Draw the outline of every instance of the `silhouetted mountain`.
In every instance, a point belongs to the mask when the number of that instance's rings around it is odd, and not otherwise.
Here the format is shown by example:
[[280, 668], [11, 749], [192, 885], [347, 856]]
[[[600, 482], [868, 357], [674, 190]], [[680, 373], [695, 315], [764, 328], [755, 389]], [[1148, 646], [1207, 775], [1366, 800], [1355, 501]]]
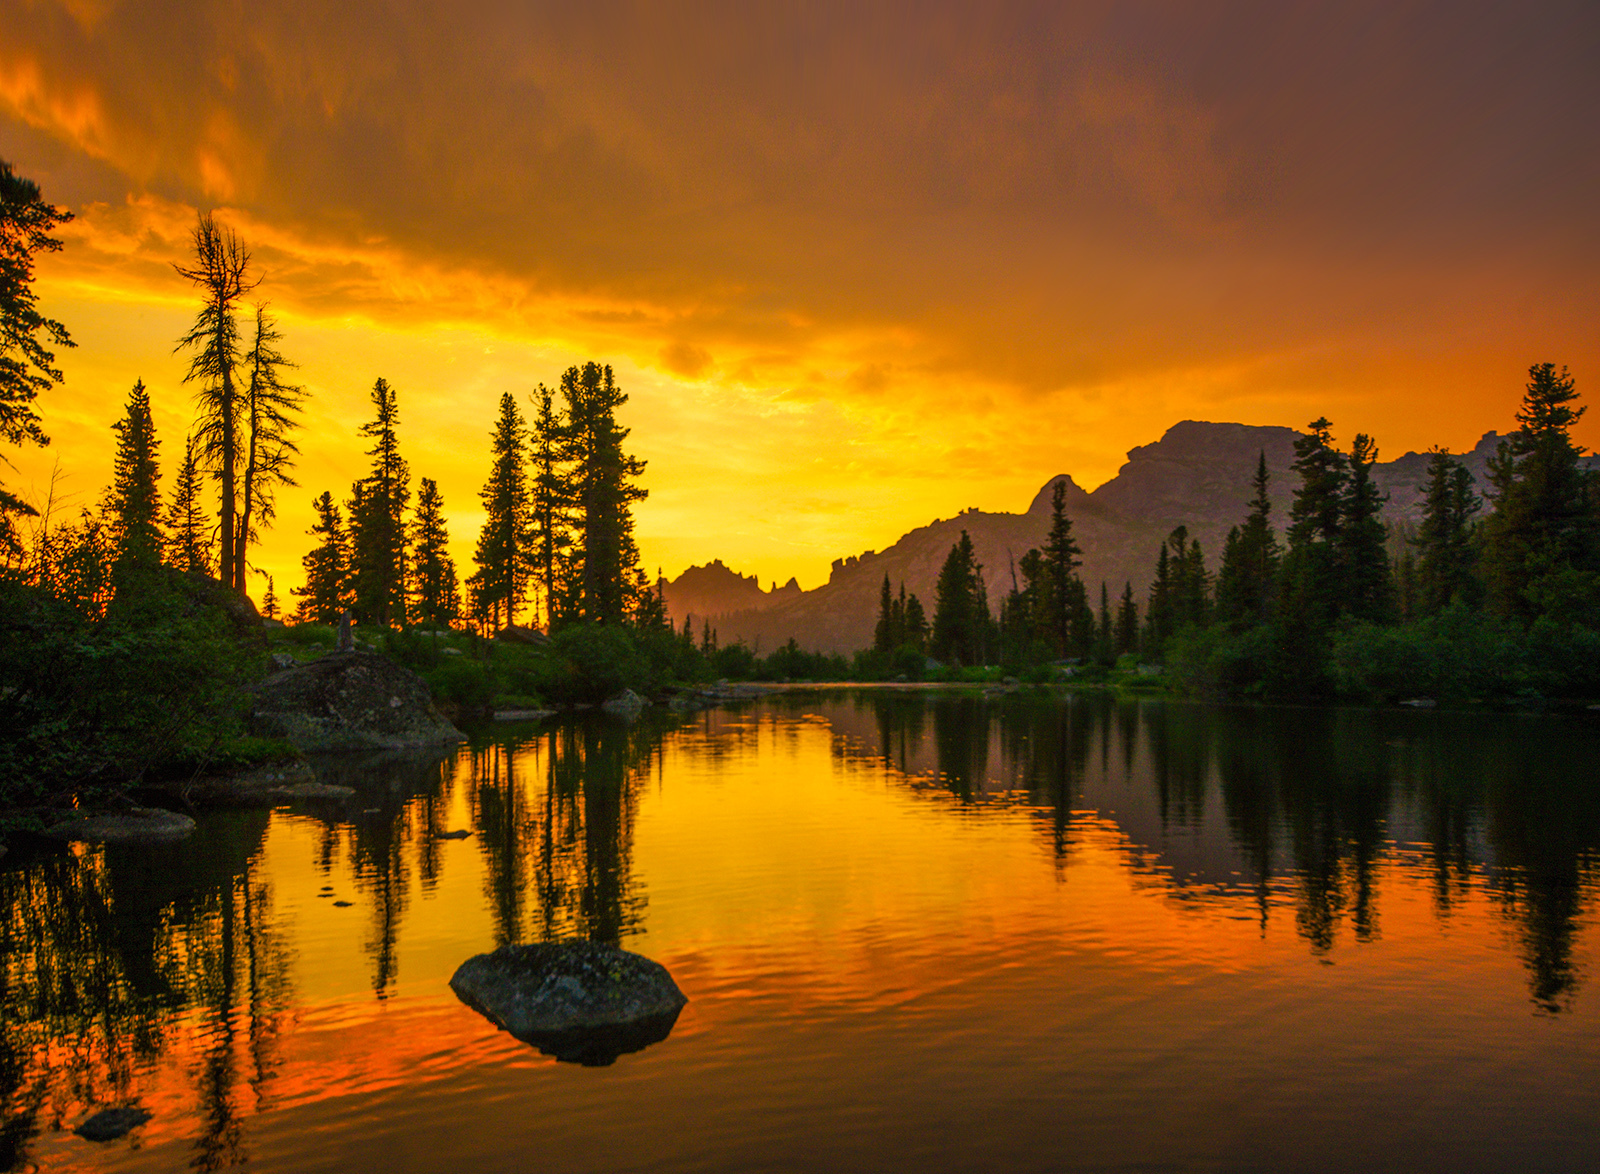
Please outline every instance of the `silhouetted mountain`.
[[[1158, 442], [1133, 449], [1116, 477], [1087, 494], [1065, 473], [1047, 480], [1024, 514], [970, 510], [911, 531], [885, 550], [835, 560], [828, 583], [811, 591], [763, 593], [754, 579], [739, 577], [717, 563], [688, 571], [666, 589], [670, 610], [680, 584], [720, 567], [721, 581], [735, 580], [743, 586], [720, 595], [704, 592], [694, 613], [712, 615], [722, 643], [740, 639], [767, 652], [793, 635], [805, 649], [846, 653], [871, 645], [882, 578], [919, 596], [931, 618], [938, 570], [963, 529], [970, 535], [988, 587], [991, 611], [1011, 587], [1014, 561], [1044, 541], [1049, 524], [1052, 485], [1059, 479], [1067, 483], [1067, 507], [1083, 557], [1082, 575], [1096, 605], [1102, 580], [1115, 598], [1130, 581], [1143, 608], [1160, 543], [1180, 524], [1201, 542], [1209, 570], [1216, 570], [1227, 531], [1243, 520], [1259, 453], [1265, 455], [1272, 478], [1273, 521], [1281, 537], [1293, 493], [1293, 442], [1302, 434], [1284, 427], [1184, 421], [1171, 427]], [[1419, 519], [1428, 454], [1409, 452], [1374, 468], [1374, 481], [1389, 497], [1385, 520], [1413, 525]], [[1480, 494], [1486, 487], [1486, 463], [1502, 437], [1490, 432], [1462, 460], [1478, 480]], [[713, 599], [724, 609], [710, 611]]]
[[794, 577], [781, 589], [775, 584], [770, 592], [761, 590], [757, 577], [740, 575], [726, 566], [719, 559], [702, 566], [691, 566], [676, 579], [662, 583], [668, 615], [680, 626], [686, 616], [692, 615], [698, 620], [733, 612], [762, 610], [797, 598], [803, 593]]

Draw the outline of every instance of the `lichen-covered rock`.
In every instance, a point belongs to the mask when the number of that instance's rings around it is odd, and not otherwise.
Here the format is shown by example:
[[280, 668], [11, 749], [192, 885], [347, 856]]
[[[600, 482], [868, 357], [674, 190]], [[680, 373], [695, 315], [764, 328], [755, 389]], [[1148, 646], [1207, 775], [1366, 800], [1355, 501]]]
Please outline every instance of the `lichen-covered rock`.
[[427, 684], [416, 674], [379, 654], [356, 651], [332, 654], [273, 674], [257, 684], [249, 727], [254, 735], [286, 739], [304, 752], [414, 748], [462, 741], [465, 737], [434, 708]]
[[195, 829], [195, 821], [187, 815], [155, 808], [136, 808], [117, 813], [96, 815], [62, 822], [48, 829], [46, 834], [58, 839], [94, 842], [137, 844], [171, 843], [188, 837]]
[[612, 946], [587, 941], [505, 946], [462, 963], [449, 983], [462, 1001], [517, 1038], [558, 1059], [592, 1066], [610, 1064], [620, 1054], [636, 1051], [667, 1037], [687, 1000], [664, 967], [654, 961]]
[[630, 689], [624, 689], [621, 693], [603, 703], [602, 708], [607, 713], [618, 716], [630, 721], [637, 720], [645, 708], [651, 705], [649, 701]]

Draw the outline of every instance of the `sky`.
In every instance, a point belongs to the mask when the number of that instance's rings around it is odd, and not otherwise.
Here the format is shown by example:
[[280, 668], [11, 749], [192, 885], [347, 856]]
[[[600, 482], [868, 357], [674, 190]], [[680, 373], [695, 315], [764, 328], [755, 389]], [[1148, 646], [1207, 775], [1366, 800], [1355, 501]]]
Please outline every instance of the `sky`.
[[[72, 331], [63, 384], [37, 401], [51, 446], [2, 450], [4, 483], [42, 498], [59, 467], [58, 493], [90, 505], [110, 478], [110, 428], [136, 378], [150, 387], [168, 480], [195, 408], [175, 344], [195, 316], [197, 295], [181, 276], [198, 213], [209, 210], [243, 239], [309, 399], [297, 478], [252, 560], [286, 592], [299, 582], [315, 494], [345, 496], [366, 465], [358, 433], [379, 375], [398, 390], [403, 455], [442, 489], [459, 566], [469, 570], [496, 406], [589, 359], [613, 365], [630, 400], [620, 413], [650, 496], [635, 511], [644, 565], [671, 575], [714, 558], [769, 582], [824, 583], [833, 558], [886, 547], [907, 530], [967, 508], [1021, 511], [1048, 477], [1066, 471], [1088, 489], [1114, 476], [1128, 452], [1184, 418], [1300, 427], [1325, 414], [1340, 441], [1369, 432], [1384, 458], [1508, 430], [1531, 363], [1568, 364], [1584, 393], [1600, 375], [1600, 6], [1578, 3], [1379, 2], [678, 4], [435, 2], [243, 5], [110, 0], [7, 0], [0, 4], [0, 155], [75, 217], [38, 271], [42, 308]], [[1600, 414], [1577, 437], [1600, 445]]]

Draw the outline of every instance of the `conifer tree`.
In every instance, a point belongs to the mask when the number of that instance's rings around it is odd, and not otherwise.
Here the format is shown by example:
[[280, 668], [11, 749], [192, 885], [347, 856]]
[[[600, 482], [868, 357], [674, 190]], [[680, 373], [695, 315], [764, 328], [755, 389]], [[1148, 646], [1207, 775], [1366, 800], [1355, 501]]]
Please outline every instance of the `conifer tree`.
[[1416, 556], [1410, 575], [1414, 583], [1414, 609], [1422, 615], [1434, 615], [1456, 600], [1475, 604], [1478, 593], [1474, 567], [1473, 519], [1481, 507], [1470, 472], [1443, 448], [1434, 448], [1430, 459], [1421, 521], [1416, 536], [1410, 540]]
[[205, 511], [201, 502], [202, 483], [195, 437], [191, 434], [185, 438], [184, 457], [173, 486], [173, 495], [166, 518], [166, 562], [185, 573], [210, 575], [212, 540]]
[[203, 463], [218, 484], [221, 547], [219, 577], [230, 586], [243, 592], [236, 553], [239, 464], [241, 459], [240, 400], [237, 378], [239, 333], [235, 312], [239, 300], [257, 283], [249, 274], [250, 255], [232, 230], [219, 227], [210, 212], [201, 214], [193, 238], [196, 261], [192, 269], [176, 265], [177, 272], [199, 286], [203, 303], [191, 330], [178, 342], [177, 350], [192, 348], [195, 352], [184, 381], [199, 384], [196, 396], [198, 415], [195, 432]]
[[1159, 550], [1156, 572], [1151, 584], [1145, 623], [1145, 648], [1158, 655], [1176, 629], [1174, 614], [1174, 597], [1175, 591], [1168, 542], [1163, 542]]
[[460, 609], [459, 590], [455, 565], [448, 552], [449, 535], [443, 513], [442, 497], [434, 480], [424, 477], [420, 480], [413, 526], [412, 571], [410, 579], [414, 592], [413, 619], [435, 629], [448, 627], [458, 616]]
[[630, 431], [617, 425], [615, 413], [629, 399], [616, 384], [612, 368], [591, 362], [568, 370], [561, 379], [561, 391], [565, 402], [567, 454], [571, 467], [568, 482], [576, 523], [567, 612], [574, 620], [604, 624], [623, 622], [633, 609], [633, 573], [639, 559], [633, 537], [632, 504], [645, 498], [647, 492], [633, 483], [644, 471], [645, 463], [627, 454], [622, 447]]
[[265, 619], [277, 619], [280, 607], [280, 603], [275, 591], [275, 583], [272, 575], [268, 574], [266, 590], [262, 598], [260, 613]]
[[1384, 499], [1370, 476], [1378, 455], [1376, 444], [1366, 434], [1356, 434], [1348, 460], [1349, 475], [1345, 490], [1339, 539], [1343, 589], [1340, 609], [1347, 614], [1373, 622], [1382, 622], [1392, 618], [1394, 607], [1392, 574], [1386, 552], [1387, 528], [1379, 516]]
[[[39, 313], [33, 287], [35, 254], [57, 251], [63, 246], [51, 231], [72, 219], [72, 214], [44, 202], [37, 184], [15, 174], [10, 164], [0, 159], [0, 440], [13, 445], [49, 443], [33, 405], [38, 394], [62, 383], [63, 377], [48, 346], [70, 347], [74, 345], [64, 325]], [[33, 516], [37, 511], [0, 485], [0, 553], [9, 558], [21, 556], [21, 547], [11, 519], [14, 515]]]
[[358, 620], [386, 626], [403, 626], [406, 621], [405, 581], [407, 540], [404, 513], [410, 498], [409, 467], [399, 453], [396, 431], [399, 419], [396, 394], [383, 378], [377, 378], [371, 393], [375, 416], [359, 430], [363, 436], [371, 438], [373, 445], [366, 453], [373, 459], [369, 476], [353, 486], [349, 504], [351, 609]]
[[1096, 622], [1093, 649], [1093, 657], [1096, 662], [1105, 665], [1111, 664], [1115, 658], [1115, 626], [1111, 611], [1107, 584], [1102, 580], [1098, 617]]
[[925, 613], [925, 609], [916, 595], [913, 593], [905, 596], [904, 617], [904, 630], [905, 642], [920, 651], [925, 651], [930, 633], [930, 626]]
[[895, 646], [894, 604], [890, 581], [886, 572], [881, 585], [879, 611], [874, 633], [874, 650], [880, 653], [890, 653]]
[[234, 579], [242, 588], [246, 575], [248, 545], [258, 537], [256, 524], [269, 525], [275, 518], [275, 487], [297, 485], [289, 472], [300, 451], [288, 434], [300, 425], [295, 415], [301, 411], [305, 395], [304, 388], [285, 382], [284, 371], [294, 366], [276, 348], [282, 337], [263, 305], [255, 308], [255, 329], [253, 343], [244, 358], [245, 379], [241, 408], [244, 459], [234, 556]]
[[1584, 618], [1593, 623], [1600, 608], [1600, 491], [1595, 474], [1581, 466], [1583, 452], [1569, 434], [1586, 409], [1575, 405], [1578, 395], [1568, 370], [1543, 362], [1530, 368], [1530, 379], [1516, 417], [1521, 427], [1502, 442], [1488, 467], [1495, 510], [1483, 523], [1484, 567], [1491, 608], [1499, 615], [1527, 620], [1548, 614], [1563, 618]]
[[960, 540], [954, 544], [938, 576], [931, 643], [934, 656], [960, 664], [984, 664], [990, 620], [981, 564], [977, 563], [969, 534], [963, 530]]
[[137, 381], [130, 393], [123, 418], [112, 425], [117, 438], [112, 486], [107, 499], [107, 512], [110, 521], [109, 536], [114, 552], [114, 575], [120, 582], [136, 572], [153, 570], [161, 561], [163, 538], [160, 525], [161, 506], [157, 452], [159, 444], [155, 436], [148, 393], [142, 381]]
[[530, 497], [530, 537], [534, 586], [543, 603], [547, 630], [554, 625], [556, 608], [572, 542], [572, 492], [562, 464], [569, 446], [568, 430], [556, 407], [554, 393], [541, 383], [534, 396], [535, 410], [530, 441], [531, 470]]
[[1243, 525], [1231, 529], [1226, 542], [1216, 589], [1216, 606], [1219, 618], [1226, 622], [1260, 623], [1267, 619], [1272, 609], [1281, 552], [1271, 521], [1270, 476], [1263, 452], [1258, 457], [1258, 468], [1253, 480], [1255, 495], [1248, 504], [1249, 512]]
[[486, 512], [475, 553], [478, 570], [474, 583], [482, 606], [498, 619], [503, 614], [506, 626], [516, 623], [516, 611], [525, 596], [530, 573], [534, 565], [534, 542], [530, 531], [531, 505], [527, 482], [527, 430], [513, 395], [503, 392], [491, 443], [492, 465], [490, 475], [480, 494]]
[[1139, 628], [1138, 610], [1130, 582], [1125, 582], [1125, 589], [1120, 599], [1116, 623], [1115, 650], [1118, 655], [1137, 651]]
[[1052, 487], [1051, 512], [1051, 527], [1040, 553], [1045, 587], [1040, 604], [1044, 610], [1044, 625], [1058, 656], [1084, 654], [1087, 650], [1089, 632], [1085, 632], [1084, 615], [1088, 610], [1087, 598], [1076, 572], [1081, 563], [1081, 549], [1073, 538], [1071, 521], [1065, 510], [1065, 481], [1057, 480]]
[[1285, 660], [1307, 665], [1320, 659], [1323, 637], [1340, 610], [1343, 587], [1340, 545], [1349, 477], [1346, 459], [1331, 443], [1331, 422], [1321, 417], [1310, 424], [1310, 432], [1294, 442], [1296, 459], [1292, 467], [1300, 479], [1291, 508], [1287, 550], [1281, 568], [1278, 608], [1290, 634]]
[[320, 541], [302, 559], [306, 580], [303, 587], [291, 589], [291, 594], [302, 600], [298, 610], [303, 617], [312, 622], [326, 624], [338, 623], [348, 606], [348, 568], [349, 548], [342, 515], [330, 492], [324, 491], [313, 503], [317, 519], [308, 533]]

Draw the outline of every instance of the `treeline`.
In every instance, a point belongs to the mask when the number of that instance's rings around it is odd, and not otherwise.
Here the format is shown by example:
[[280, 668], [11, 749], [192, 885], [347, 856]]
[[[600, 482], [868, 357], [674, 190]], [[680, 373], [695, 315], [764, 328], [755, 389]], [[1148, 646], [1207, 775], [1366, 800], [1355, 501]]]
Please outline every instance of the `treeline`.
[[1114, 607], [1102, 583], [1098, 609], [1091, 608], [1059, 484], [1046, 544], [1021, 558], [997, 617], [987, 609], [981, 572], [966, 536], [954, 545], [940, 575], [928, 652], [957, 664], [1003, 663], [1010, 672], [1064, 659], [1089, 670], [1137, 661], [1161, 665], [1177, 687], [1199, 693], [1301, 699], [1331, 698], [1582, 696], [1600, 695], [1600, 475], [1588, 469], [1570, 431], [1583, 414], [1571, 373], [1546, 362], [1532, 367], [1513, 431], [1490, 460], [1488, 502], [1479, 499], [1471, 472], [1445, 449], [1433, 448], [1419, 524], [1392, 528], [1380, 517], [1385, 499], [1371, 477], [1378, 446], [1363, 433], [1343, 452], [1332, 443], [1330, 421], [1318, 418], [1295, 444], [1293, 501], [1282, 538], [1273, 523], [1265, 455], [1258, 462], [1244, 519], [1230, 530], [1214, 575], [1198, 543], [1181, 525], [1161, 544], [1142, 613], [1127, 583]]

